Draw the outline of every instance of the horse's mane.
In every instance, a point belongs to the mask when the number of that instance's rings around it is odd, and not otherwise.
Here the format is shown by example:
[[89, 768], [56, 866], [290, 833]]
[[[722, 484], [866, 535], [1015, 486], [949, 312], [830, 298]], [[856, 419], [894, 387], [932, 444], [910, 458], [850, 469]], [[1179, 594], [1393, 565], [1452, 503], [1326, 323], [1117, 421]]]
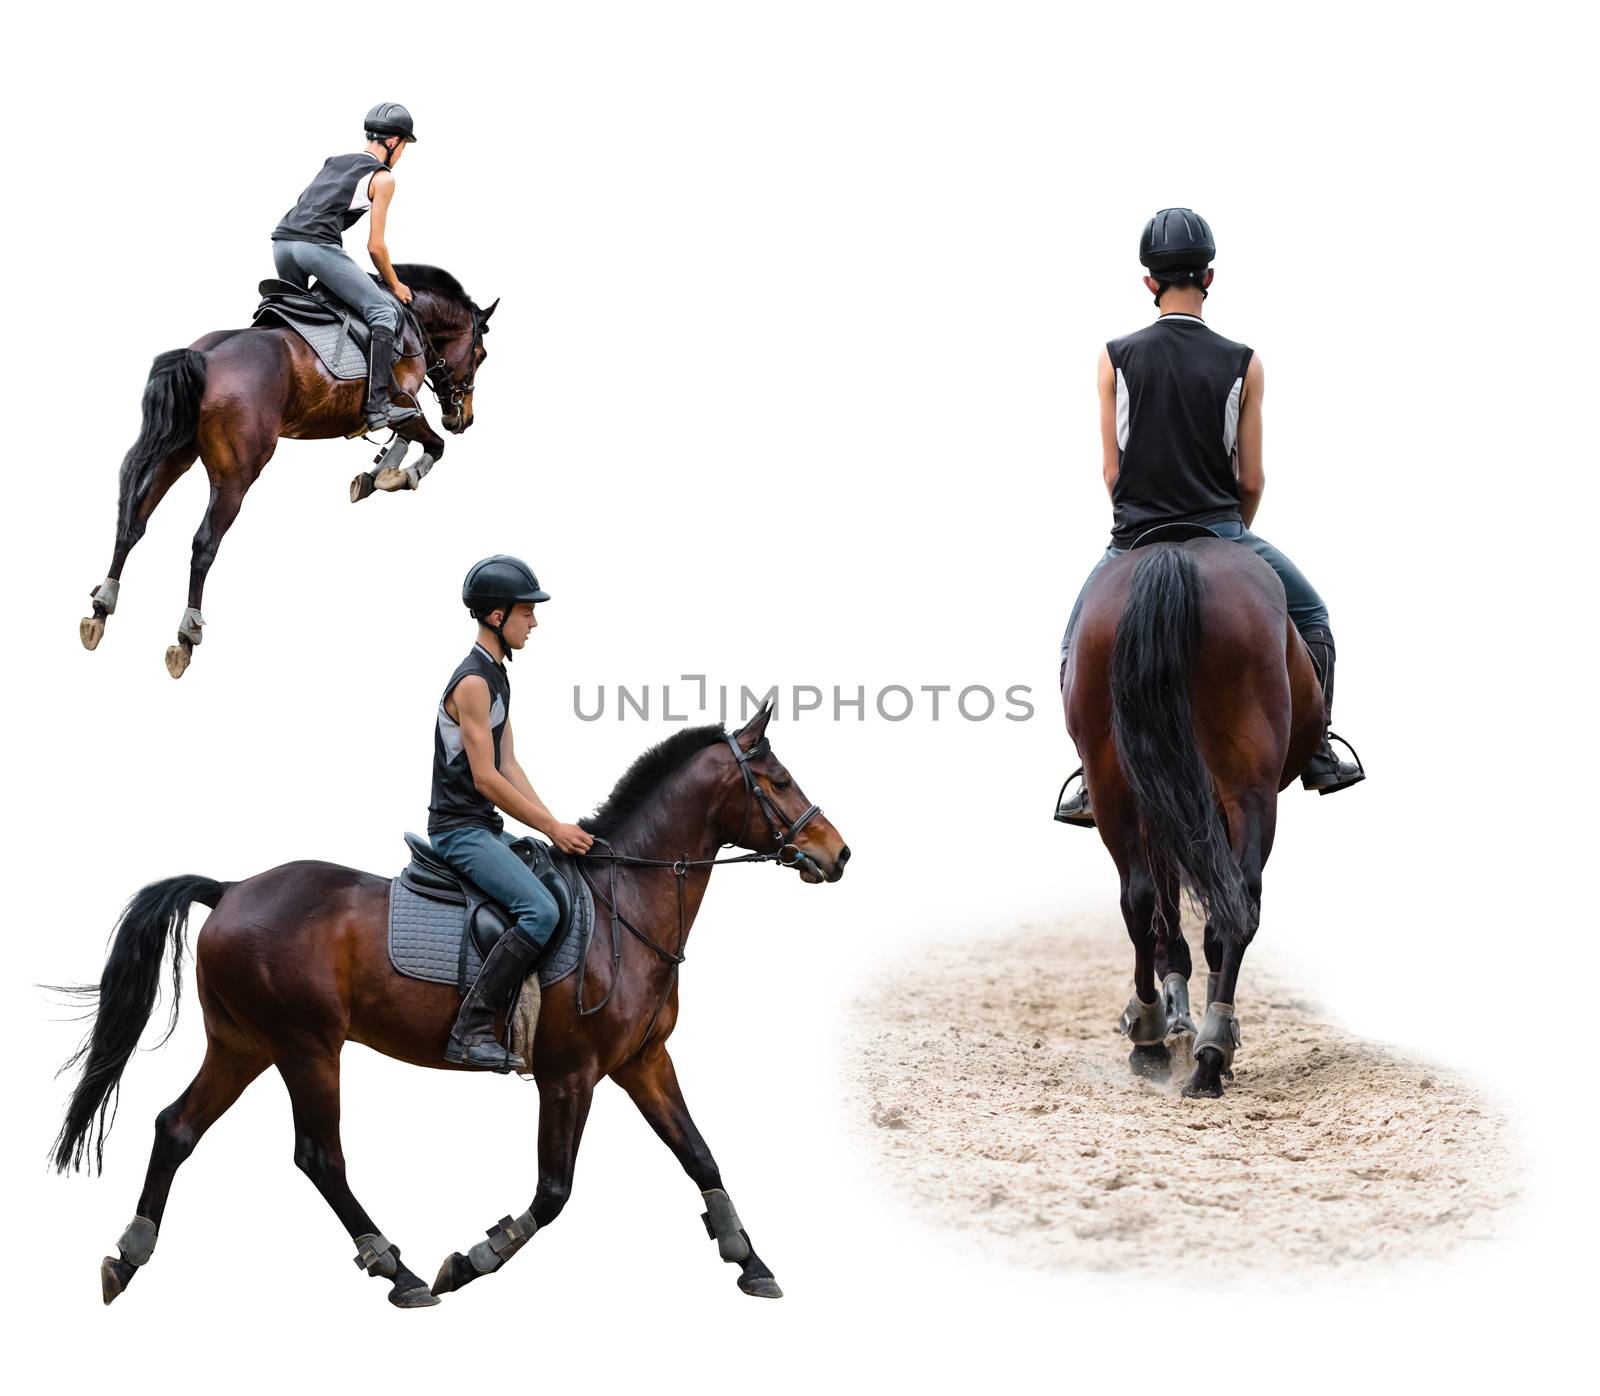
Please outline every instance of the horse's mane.
[[425, 264], [394, 264], [394, 270], [398, 278], [414, 291], [425, 291], [458, 301], [475, 308], [475, 304], [455, 277], [443, 269]]
[[682, 729], [640, 755], [619, 780], [611, 793], [594, 814], [579, 821], [581, 827], [599, 838], [609, 838], [633, 815], [646, 805], [659, 785], [700, 751], [724, 739], [727, 734], [723, 723]]

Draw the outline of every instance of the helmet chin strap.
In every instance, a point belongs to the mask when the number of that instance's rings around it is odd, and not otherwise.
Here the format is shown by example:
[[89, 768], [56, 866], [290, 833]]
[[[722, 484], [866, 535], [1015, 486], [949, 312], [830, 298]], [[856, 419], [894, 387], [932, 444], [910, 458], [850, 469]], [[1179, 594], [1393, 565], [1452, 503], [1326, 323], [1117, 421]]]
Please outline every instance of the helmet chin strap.
[[495, 607], [503, 612], [503, 618], [500, 624], [493, 623], [485, 616], [479, 617], [480, 623], [489, 629], [499, 639], [502, 651], [502, 661], [508, 663], [512, 661], [512, 649], [504, 633], [503, 627], [505, 620], [509, 618], [509, 608]]

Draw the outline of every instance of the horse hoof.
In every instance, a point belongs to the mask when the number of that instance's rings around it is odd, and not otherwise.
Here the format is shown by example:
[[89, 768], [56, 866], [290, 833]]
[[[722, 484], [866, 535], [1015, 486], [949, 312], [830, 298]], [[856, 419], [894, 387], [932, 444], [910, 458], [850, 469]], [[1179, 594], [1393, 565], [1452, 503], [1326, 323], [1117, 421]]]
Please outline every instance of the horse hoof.
[[398, 1308], [405, 1309], [423, 1308], [436, 1306], [442, 1301], [426, 1287], [419, 1282], [415, 1287], [402, 1291], [391, 1291], [388, 1296], [389, 1303]]
[[385, 492], [394, 492], [415, 489], [417, 484], [405, 470], [392, 467], [383, 467], [374, 478], [375, 489]]
[[80, 619], [80, 640], [86, 650], [92, 651], [96, 649], [105, 631], [105, 623], [102, 618], [94, 617]]
[[1136, 1076], [1148, 1080], [1162, 1081], [1170, 1078], [1172, 1066], [1172, 1053], [1165, 1045], [1142, 1045], [1131, 1048], [1128, 1059], [1130, 1067]]
[[468, 1258], [460, 1253], [452, 1253], [442, 1264], [431, 1289], [433, 1295], [437, 1296], [459, 1290], [478, 1275]]
[[741, 1291], [750, 1296], [776, 1299], [783, 1297], [783, 1292], [772, 1275], [745, 1276], [741, 1275], [737, 1282]]
[[349, 489], [350, 503], [358, 503], [371, 495], [374, 491], [373, 477], [363, 472], [352, 479]]
[[[100, 1268], [100, 1274], [103, 1304], [110, 1305], [125, 1289], [133, 1268], [117, 1258], [107, 1256], [103, 1259]], [[130, 1271], [127, 1275], [123, 1274], [124, 1269]]]
[[1221, 1099], [1224, 1093], [1222, 1081], [1200, 1080], [1197, 1076], [1189, 1081], [1182, 1089], [1182, 1097], [1188, 1098]]
[[192, 656], [192, 651], [180, 644], [169, 646], [165, 656], [166, 668], [173, 679], [180, 679], [190, 664]]

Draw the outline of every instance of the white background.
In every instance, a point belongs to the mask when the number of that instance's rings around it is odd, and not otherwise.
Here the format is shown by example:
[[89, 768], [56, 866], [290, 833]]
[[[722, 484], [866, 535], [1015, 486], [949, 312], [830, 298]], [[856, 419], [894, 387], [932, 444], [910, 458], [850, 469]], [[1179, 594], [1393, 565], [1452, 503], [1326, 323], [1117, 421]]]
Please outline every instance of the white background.
[[[1592, 783], [1588, 535], [1594, 513], [1591, 107], [1578, 104], [1594, 30], [1568, 7], [813, 5], [335, 6], [36, 8], [9, 34], [5, 621], [10, 921], [6, 1249], [12, 1373], [56, 1389], [329, 1389], [496, 1380], [548, 1389], [1118, 1387], [1201, 1383], [1230, 1390], [1546, 1382], [1571, 1361], [1592, 1244], [1591, 900], [1577, 879]], [[1114, 872], [1099, 842], [1048, 819], [1070, 753], [1053, 695], [1061, 624], [1107, 533], [1092, 376], [1099, 344], [1151, 315], [1134, 254], [1143, 219], [1168, 203], [1203, 210], [1221, 245], [1207, 319], [1265, 359], [1267, 495], [1256, 527], [1290, 553], [1329, 600], [1340, 648], [1339, 715], [1373, 778], [1336, 802], [1285, 794], [1259, 941], [1346, 1025], [1472, 1073], [1514, 1116], [1531, 1173], [1515, 1237], [1438, 1264], [1269, 1290], [1233, 1288], [1198, 1256], [1163, 1285], [1014, 1270], [916, 1223], [877, 1185], [844, 1111], [837, 1016], [883, 962], [1089, 908], [1116, 929]], [[784, 1301], [746, 1300], [700, 1230], [698, 1195], [618, 1091], [600, 1089], [567, 1212], [503, 1273], [420, 1315], [393, 1312], [291, 1156], [282, 1085], [263, 1076], [179, 1174], [154, 1263], [104, 1312], [95, 1267], [134, 1210], [154, 1113], [189, 1081], [201, 1049], [191, 973], [178, 1035], [131, 1063], [103, 1179], [57, 1179], [43, 1162], [68, 1086], [49, 1075], [77, 1037], [35, 984], [95, 977], [118, 908], [144, 882], [187, 870], [231, 880], [302, 855], [392, 872], [426, 810], [432, 704], [471, 637], [455, 595], [467, 563], [499, 549], [530, 558], [554, 598], [514, 672], [519, 754], [557, 813], [576, 818], [666, 724], [574, 719], [572, 684], [662, 683], [696, 671], [728, 684], [1030, 684], [1033, 721], [779, 721], [776, 748], [855, 849], [846, 879], [819, 889], [767, 869], [720, 872], [690, 946], [675, 1052], [688, 1097]], [[93, 656], [74, 630], [110, 553], [116, 479], [151, 356], [249, 316], [273, 225], [327, 154], [356, 147], [360, 113], [383, 98], [407, 102], [423, 136], [402, 164], [389, 233], [395, 258], [443, 264], [496, 314], [473, 427], [416, 494], [346, 503], [364, 445], [286, 442], [244, 506], [206, 590], [207, 639], [180, 684], [164, 673], [206, 485], [198, 469], [173, 490], [126, 570], [120, 609]], [[417, 1072], [355, 1048], [345, 1055], [345, 1141], [354, 1189], [421, 1274], [532, 1196], [535, 1095], [518, 1083]]]

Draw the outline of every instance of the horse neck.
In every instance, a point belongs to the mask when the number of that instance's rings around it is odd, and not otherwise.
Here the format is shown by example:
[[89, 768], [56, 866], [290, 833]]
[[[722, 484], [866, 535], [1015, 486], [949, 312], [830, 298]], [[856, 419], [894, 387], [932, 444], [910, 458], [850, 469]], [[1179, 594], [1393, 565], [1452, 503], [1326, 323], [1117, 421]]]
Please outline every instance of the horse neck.
[[[715, 815], [713, 794], [684, 782], [665, 784], [648, 805], [634, 812], [609, 836], [610, 851], [626, 857], [652, 860], [660, 863], [705, 862], [714, 858], [722, 842]], [[659, 943], [671, 945], [678, 933], [677, 908], [677, 876], [668, 868], [648, 869], [619, 864], [612, 867], [639, 893], [648, 890], [653, 928], [666, 938]], [[711, 866], [689, 867], [683, 878], [685, 940], [709, 883]], [[609, 874], [602, 863], [595, 880], [602, 888], [608, 884]]]
[[413, 308], [424, 330], [431, 338], [449, 332], [458, 332], [466, 328], [470, 315], [469, 308], [452, 298], [430, 290], [419, 290], [414, 295]]

